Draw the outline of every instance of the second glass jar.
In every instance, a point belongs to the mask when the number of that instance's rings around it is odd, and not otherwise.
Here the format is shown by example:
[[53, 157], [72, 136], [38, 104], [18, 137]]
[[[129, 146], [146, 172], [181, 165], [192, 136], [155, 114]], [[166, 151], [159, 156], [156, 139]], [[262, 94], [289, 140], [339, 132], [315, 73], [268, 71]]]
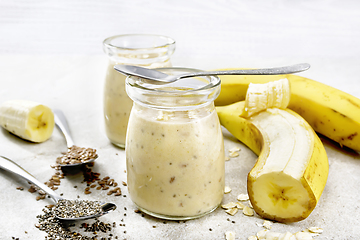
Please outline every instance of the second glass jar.
[[105, 128], [106, 134], [109, 139], [114, 145], [124, 148], [127, 128], [129, 116], [133, 102], [127, 95], [125, 89], [125, 82], [126, 76], [114, 70], [114, 65], [119, 64], [135, 65], [149, 68], [170, 67], [171, 63], [170, 58], [175, 50], [175, 41], [171, 38], [165, 36], [142, 34], [130, 34], [128, 35], [119, 35], [110, 37], [104, 40], [103, 45], [104, 52], [108, 55], [109, 61], [108, 68], [106, 74], [104, 92], [104, 112]]
[[[127, 92], [134, 102], [129, 121], [126, 144], [127, 181], [130, 197], [140, 210], [156, 217], [175, 220], [197, 218], [213, 211], [222, 201], [224, 190], [225, 170], [223, 137], [217, 114], [213, 102], [220, 92], [220, 79], [213, 76], [179, 80], [174, 83], [162, 85], [155, 85], [149, 84], [139, 78], [133, 77], [127, 78], [126, 87]], [[193, 69], [168, 68], [160, 70], [169, 74], [198, 71]]]

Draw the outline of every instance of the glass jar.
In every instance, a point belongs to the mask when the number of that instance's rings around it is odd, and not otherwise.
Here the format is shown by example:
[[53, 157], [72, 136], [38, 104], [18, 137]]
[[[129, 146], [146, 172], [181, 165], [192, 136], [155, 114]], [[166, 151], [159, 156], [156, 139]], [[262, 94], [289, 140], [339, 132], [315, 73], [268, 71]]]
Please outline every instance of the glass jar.
[[[182, 79], [173, 83], [161, 85], [150, 84], [138, 77], [128, 77], [126, 81], [126, 89], [129, 96], [134, 102], [129, 121], [126, 144], [127, 181], [130, 197], [140, 210], [150, 215], [164, 219], [181, 220], [197, 218], [215, 210], [222, 201], [224, 190], [225, 168], [224, 157], [225, 159], [223, 137], [219, 121], [213, 102], [220, 92], [220, 79], [214, 76]], [[168, 74], [176, 74], [199, 71], [194, 69], [174, 68], [158, 69]]]
[[115, 145], [124, 148], [129, 115], [133, 102], [127, 95], [125, 89], [125, 82], [126, 76], [114, 70], [114, 65], [119, 64], [135, 65], [148, 68], [171, 67], [170, 57], [175, 50], [175, 41], [171, 38], [158, 35], [134, 34], [128, 35], [119, 35], [110, 37], [104, 40], [103, 45], [104, 52], [108, 55], [109, 61], [105, 79], [104, 96], [104, 117], [106, 134], [110, 141]]

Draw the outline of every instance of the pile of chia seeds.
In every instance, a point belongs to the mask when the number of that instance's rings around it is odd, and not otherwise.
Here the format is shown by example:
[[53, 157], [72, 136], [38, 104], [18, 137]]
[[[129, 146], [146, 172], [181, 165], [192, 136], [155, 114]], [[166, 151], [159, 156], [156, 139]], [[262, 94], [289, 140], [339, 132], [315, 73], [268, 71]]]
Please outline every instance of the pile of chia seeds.
[[[102, 212], [100, 201], [96, 201], [78, 200], [59, 200], [56, 205], [48, 205], [42, 210], [43, 214], [37, 216], [39, 222], [34, 226], [48, 234], [45, 237], [46, 240], [111, 240], [119, 238], [113, 234], [112, 229], [116, 227], [115, 221], [111, 224], [100, 221], [97, 218], [89, 220], [76, 222], [71, 225], [68, 225], [56, 218], [56, 216], [64, 218], [73, 218], [97, 214]], [[80, 159], [80, 161], [85, 162], [97, 157], [96, 150], [88, 148], [88, 149], [73, 146], [67, 153], [63, 153], [63, 156], [59, 157], [56, 164], [50, 166], [57, 171], [48, 182], [44, 183], [53, 190], [57, 190], [61, 180], [67, 174], [63, 172], [59, 164], [67, 164], [74, 163], [74, 159]], [[90, 163], [81, 169], [84, 177], [83, 183], [85, 182], [87, 185], [84, 192], [86, 194], [91, 194], [91, 189], [102, 190], [108, 190], [107, 195], [122, 196], [122, 192], [116, 181], [108, 176], [100, 178], [100, 174], [91, 170], [95, 163]], [[38, 192], [39, 196], [37, 196], [36, 200], [44, 199], [48, 195], [30, 182], [29, 192], [33, 193]], [[17, 187], [17, 190], [23, 191], [25, 187]], [[124, 186], [128, 185], [124, 182], [121, 182]], [[125, 226], [125, 224], [120, 224], [120, 226]], [[127, 231], [123, 231], [125, 235]], [[14, 237], [12, 239], [20, 239]], [[64, 195], [61, 192], [60, 196]]]
[[111, 224], [102, 222], [97, 219], [91, 223], [83, 222], [80, 226], [81, 231], [77, 232], [70, 229], [76, 225], [67, 226], [55, 217], [58, 216], [67, 217], [71, 218], [82, 215], [83, 216], [95, 213], [101, 210], [99, 202], [83, 200], [61, 200], [57, 205], [44, 208], [42, 215], [37, 215], [38, 223], [35, 225], [38, 229], [47, 233], [45, 239], [50, 240], [93, 240], [118, 239], [118, 237], [112, 234], [112, 228], [116, 226], [116, 224]]
[[59, 200], [57, 204], [52, 208], [53, 213], [57, 216], [63, 218], [74, 218], [88, 216], [98, 214], [102, 212], [101, 204], [99, 201], [79, 200], [70, 200], [62, 199], [64, 200]]

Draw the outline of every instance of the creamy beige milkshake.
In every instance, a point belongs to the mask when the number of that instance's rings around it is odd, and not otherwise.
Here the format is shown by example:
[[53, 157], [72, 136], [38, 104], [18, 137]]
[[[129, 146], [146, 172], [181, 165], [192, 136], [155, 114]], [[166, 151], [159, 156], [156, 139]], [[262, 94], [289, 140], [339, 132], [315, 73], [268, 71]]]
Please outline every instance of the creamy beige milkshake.
[[223, 138], [217, 115], [212, 103], [199, 109], [184, 111], [157, 111], [135, 104], [130, 116], [126, 147], [128, 183], [128, 188], [131, 198], [139, 208], [156, 216], [173, 218], [192, 217], [207, 213], [215, 209], [221, 202], [224, 190], [224, 149]]
[[[126, 133], [130, 114], [133, 102], [128, 96], [125, 89], [125, 82], [126, 76], [114, 70], [114, 66], [118, 63], [109, 63], [109, 65], [106, 73], [106, 77], [104, 91], [104, 113], [105, 129], [107, 136], [112, 143], [121, 147], [125, 147], [126, 137]], [[171, 66], [171, 63], [168, 61], [163, 63], [157, 63], [142, 67], [152, 68], [167, 67]]]
[[175, 40], [164, 36], [141, 34], [131, 34], [127, 35], [121, 35], [115, 36], [105, 39], [103, 45], [105, 53], [110, 57], [105, 79], [104, 94], [104, 118], [106, 135], [112, 143], [124, 149], [125, 145], [126, 134], [129, 116], [132, 105], [132, 101], [128, 96], [125, 89], [125, 82], [126, 76], [114, 70], [114, 65], [120, 64], [135, 65], [150, 68], [154, 68], [167, 67], [171, 66], [170, 57], [173, 53], [175, 48]]
[[124, 145], [125, 142], [127, 126], [129, 117], [133, 102], [126, 93], [125, 88], [125, 82], [126, 76], [114, 70], [114, 63], [110, 63], [107, 70], [106, 74], [106, 78], [104, 90], [104, 112], [105, 130], [108, 137], [111, 142], [118, 145]]

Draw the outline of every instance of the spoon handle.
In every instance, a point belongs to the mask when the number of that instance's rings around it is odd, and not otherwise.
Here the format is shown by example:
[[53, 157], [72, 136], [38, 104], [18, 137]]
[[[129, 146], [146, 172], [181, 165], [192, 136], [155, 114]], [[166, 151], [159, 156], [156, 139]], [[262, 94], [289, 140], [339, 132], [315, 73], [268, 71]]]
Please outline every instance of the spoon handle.
[[68, 148], [74, 146], [74, 141], [73, 141], [71, 136], [69, 127], [67, 123], [66, 118], [62, 111], [58, 109], [53, 109], [55, 122], [56, 125], [63, 134], [65, 138], [67, 145]]
[[183, 78], [191, 76], [195, 76], [214, 75], [278, 75], [296, 73], [304, 71], [310, 68], [310, 64], [306, 63], [300, 63], [302, 64], [298, 64], [287, 66], [274, 68], [254, 69], [246, 69], [234, 70], [216, 71], [198, 72], [192, 73], [188, 73], [181, 76], [179, 76], [179, 78]]
[[59, 196], [53, 191], [53, 190], [38, 180], [28, 172], [16, 163], [10, 159], [3, 156], [0, 156], [0, 168], [4, 170], [8, 171], [17, 175], [34, 184], [40, 188], [45, 192], [52, 198], [57, 202], [59, 202], [57, 201], [63, 198]]

